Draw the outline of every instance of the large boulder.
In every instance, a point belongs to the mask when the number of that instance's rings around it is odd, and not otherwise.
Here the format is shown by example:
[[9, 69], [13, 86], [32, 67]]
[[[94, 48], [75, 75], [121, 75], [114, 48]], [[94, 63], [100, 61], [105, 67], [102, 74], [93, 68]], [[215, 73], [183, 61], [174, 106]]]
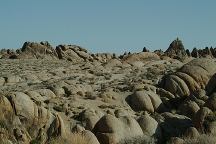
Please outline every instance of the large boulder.
[[59, 45], [56, 47], [56, 51], [59, 59], [63, 59], [71, 61], [77, 61], [75, 62], [83, 61], [83, 59], [79, 57], [77, 53], [73, 50], [75, 50], [74, 47], [76, 46], [68, 45]]
[[147, 111], [151, 113], [156, 112], [154, 111], [159, 111], [159, 112], [163, 110], [164, 110], [164, 106], [159, 96], [155, 93], [151, 91], [148, 91], [145, 90], [141, 91], [136, 91], [131, 95], [126, 98], [126, 100], [131, 107], [134, 111]]
[[143, 134], [143, 132], [139, 125], [137, 121], [131, 117], [127, 116], [116, 118], [115, 116], [111, 115], [108, 114], [108, 115], [103, 116], [97, 123], [94, 128], [93, 131], [98, 139], [100, 143], [105, 144], [116, 144], [127, 139], [127, 140], [142, 136]]
[[33, 42], [25, 42], [22, 47], [21, 49], [21, 53], [19, 54], [17, 58], [28, 58], [33, 59], [31, 58], [42, 59], [57, 59], [57, 55], [55, 51], [51, 45], [46, 41], [44, 42], [39, 42], [41, 43]]
[[139, 124], [142, 129], [144, 134], [148, 136], [153, 136], [160, 137], [161, 135], [161, 130], [159, 125], [157, 121], [148, 114], [146, 113], [147, 114], [143, 115], [137, 120]]
[[161, 81], [160, 84], [161, 87], [175, 95], [177, 97], [181, 97], [188, 96], [191, 94], [192, 94], [198, 90], [203, 89], [205, 89], [211, 77], [212, 77], [216, 70], [215, 61], [212, 59], [205, 58], [201, 58], [199, 59], [195, 59], [186, 64], [180, 68], [177, 72], [169, 74], [164, 76]]
[[86, 109], [85, 111], [80, 114], [81, 119], [82, 123], [82, 125], [86, 128], [84, 129], [91, 130], [93, 129], [95, 125], [100, 119], [104, 114], [101, 112], [97, 110], [91, 109]]
[[[18, 128], [17, 131], [18, 132], [20, 128], [23, 134], [24, 132], [29, 138], [29, 140], [33, 140], [36, 139], [41, 142], [43, 141], [44, 142], [50, 139], [51, 137], [61, 135], [61, 136], [65, 136], [65, 130], [64, 123], [62, 119], [59, 115], [52, 113], [48, 110], [42, 107], [37, 105], [31, 100], [29, 96], [21, 92], [13, 92], [6, 97], [9, 101], [16, 117], [13, 118], [13, 123], [12, 121], [11, 126], [14, 128]], [[5, 101], [5, 102], [10, 108], [7, 101]]]
[[87, 50], [79, 46], [75, 45], [60, 45], [56, 47], [56, 51], [59, 59], [64, 59], [75, 62], [88, 61], [93, 61], [93, 57], [89, 54]]

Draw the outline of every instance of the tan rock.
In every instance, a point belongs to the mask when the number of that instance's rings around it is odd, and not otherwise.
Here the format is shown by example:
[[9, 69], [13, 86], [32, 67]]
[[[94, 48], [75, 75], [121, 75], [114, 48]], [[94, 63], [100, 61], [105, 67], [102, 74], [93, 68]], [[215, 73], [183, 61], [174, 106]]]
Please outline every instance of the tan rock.
[[148, 136], [153, 136], [153, 135], [157, 137], [159, 137], [161, 134], [161, 130], [157, 121], [148, 114], [146, 114], [142, 116], [137, 120], [139, 124], [142, 129], [144, 134]]
[[140, 61], [144, 62], [154, 60], [160, 60], [160, 58], [157, 54], [149, 52], [139, 52], [141, 53], [137, 53], [129, 55], [123, 59], [123, 61], [128, 63], [130, 64], [136, 61]]
[[154, 112], [154, 108], [152, 104], [151, 99], [146, 92], [147, 91], [138, 91], [134, 92], [131, 96], [128, 97], [128, 102], [129, 104], [132, 108], [133, 109], [136, 111], [144, 111], [144, 110], [148, 111], [152, 113]]
[[188, 96], [192, 93], [194, 93], [198, 90], [203, 89], [205, 89], [210, 79], [214, 74], [216, 70], [215, 63], [216, 62], [212, 59], [204, 58], [198, 58], [200, 59], [195, 59], [189, 62], [183, 66], [175, 73], [164, 76], [160, 84], [162, 86], [161, 87], [170, 92], [176, 96], [182, 97], [184, 96]]
[[0, 86], [3, 86], [5, 82], [5, 78], [1, 77], [0, 78]]
[[149, 113], [153, 113], [155, 111], [159, 111], [164, 109], [163, 103], [162, 102], [159, 96], [155, 93], [151, 91], [147, 91], [143, 90], [141, 91], [137, 91], [135, 92], [126, 99], [129, 104], [132, 108], [133, 109], [136, 111], [146, 111], [144, 110], [151, 112]]
[[83, 132], [82, 130], [82, 133], [85, 138], [88, 142], [88, 144], [100, 144], [98, 140], [97, 139], [97, 138], [92, 132], [88, 130], [84, 130]]
[[[130, 139], [136, 137], [142, 136], [143, 134], [142, 130], [136, 120], [130, 117], [123, 117], [117, 118], [114, 116], [108, 114], [103, 117], [98, 121], [93, 130], [93, 131], [97, 137], [100, 143], [106, 144], [110, 144], [111, 143], [116, 144], [120, 142], [121, 140]], [[130, 134], [129, 132], [130, 130]]]
[[81, 115], [82, 123], [84, 125], [85, 129], [90, 130], [92, 130], [93, 129], [95, 125], [100, 119], [104, 114], [103, 113], [98, 111], [99, 110], [90, 109], [85, 110]]

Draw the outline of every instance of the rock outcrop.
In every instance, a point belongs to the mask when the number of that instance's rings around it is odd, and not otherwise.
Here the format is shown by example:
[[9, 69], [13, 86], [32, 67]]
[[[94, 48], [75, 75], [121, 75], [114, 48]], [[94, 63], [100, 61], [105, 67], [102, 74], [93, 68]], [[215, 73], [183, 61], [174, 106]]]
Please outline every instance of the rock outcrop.
[[147, 114], [143, 115], [137, 120], [139, 124], [142, 129], [144, 134], [148, 136], [154, 136], [158, 138], [162, 137], [161, 136], [161, 129], [157, 121], [148, 114], [146, 113]]
[[155, 112], [155, 111], [159, 112], [163, 110], [164, 110], [164, 106], [160, 98], [156, 93], [149, 91], [137, 91], [135, 92], [131, 95], [127, 97], [127, 101], [130, 106], [131, 106], [133, 110], [138, 111], [147, 111], [151, 113]]
[[0, 59], [16, 59], [17, 57], [17, 55], [15, 51], [10, 49], [1, 49], [0, 52]]
[[60, 45], [56, 47], [56, 51], [59, 59], [63, 59], [76, 62], [87, 61], [87, 60], [92, 61], [93, 59], [91, 55], [91, 54], [88, 53], [87, 50], [79, 46], [75, 45]]
[[66, 130], [64, 126], [64, 123], [59, 115], [52, 113], [48, 110], [40, 106], [38, 106], [31, 100], [29, 96], [23, 93], [19, 92], [15, 92], [10, 94], [6, 97], [1, 95], [0, 97], [0, 101], [1, 105], [0, 109], [2, 112], [3, 116], [0, 117], [1, 122], [7, 122], [3, 124], [6, 126], [4, 127], [8, 127], [8, 133], [12, 133], [13, 130], [15, 132], [14, 137], [14, 142], [19, 142], [28, 143], [33, 140], [37, 140], [39, 142], [43, 143], [56, 136], [65, 136], [65, 132]]
[[21, 53], [19, 54], [17, 58], [22, 59], [22, 58], [35, 59], [33, 58], [38, 59], [57, 59], [57, 55], [55, 51], [51, 45], [46, 41], [44, 42], [37, 43], [35, 42], [25, 42], [22, 47], [21, 49]]
[[93, 130], [100, 143], [107, 144], [116, 144], [122, 141], [130, 140], [131, 139], [142, 136], [143, 134], [143, 132], [137, 121], [131, 117], [126, 116], [118, 118], [109, 114], [104, 116], [98, 121]]
[[191, 56], [197, 58], [207, 58], [205, 57], [210, 58], [216, 58], [216, 48], [211, 47], [209, 48], [210, 47], [206, 47], [202, 49], [193, 48], [192, 53], [191, 51]]
[[166, 55], [172, 58], [179, 59], [184, 59], [187, 55], [186, 51], [182, 42], [182, 41], [177, 38], [177, 39], [172, 42], [169, 47], [165, 52], [165, 56]]
[[199, 58], [201, 59], [195, 59], [186, 64], [174, 73], [169, 74], [163, 77], [163, 78], [160, 84], [161, 87], [175, 95], [177, 97], [189, 96], [191, 94], [201, 89], [205, 89], [209, 81], [215, 72], [216, 71], [215, 62], [213, 59], [203, 58]]

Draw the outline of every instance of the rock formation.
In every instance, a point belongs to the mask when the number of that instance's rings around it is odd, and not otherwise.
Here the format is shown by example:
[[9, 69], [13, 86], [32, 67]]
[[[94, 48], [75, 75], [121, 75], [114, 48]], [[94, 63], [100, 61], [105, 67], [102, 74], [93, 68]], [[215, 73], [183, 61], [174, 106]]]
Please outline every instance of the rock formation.
[[165, 52], [165, 56], [166, 55], [172, 58], [181, 59], [185, 59], [183, 58], [188, 55], [187, 54], [186, 52], [183, 44], [182, 41], [177, 38], [177, 39], [172, 42], [169, 47]]
[[195, 59], [181, 67], [177, 72], [164, 76], [161, 82], [161, 87], [162, 87], [167, 90], [173, 94], [177, 97], [179, 97], [188, 96], [193, 93], [200, 89], [205, 89], [210, 79], [216, 71], [215, 62], [214, 60], [206, 58], [201, 58], [199, 59]]
[[55, 49], [47, 42], [26, 42], [21, 49], [16, 50], [0, 50], [0, 143], [39, 143], [43, 144], [50, 143], [62, 143], [69, 144], [73, 143], [92, 144], [127, 144], [156, 143], [160, 144], [167, 143], [189, 143], [193, 141], [202, 143], [203, 136], [207, 143], [214, 143], [216, 124], [216, 85], [215, 48], [195, 49], [191, 52], [185, 49], [181, 41], [177, 39], [170, 44], [170, 46], [165, 53], [161, 50], [150, 52], [145, 48], [143, 52], [133, 53], [127, 52], [119, 56], [112, 53], [100, 53], [92, 54], [80, 46], [74, 45], [58, 45]]
[[32, 58], [41, 59], [43, 58], [48, 59], [52, 59], [57, 57], [55, 56], [57, 56], [55, 51], [51, 45], [46, 41], [44, 42], [37, 43], [35, 42], [25, 42], [22, 47], [21, 49], [21, 53], [18, 56], [18, 58]]

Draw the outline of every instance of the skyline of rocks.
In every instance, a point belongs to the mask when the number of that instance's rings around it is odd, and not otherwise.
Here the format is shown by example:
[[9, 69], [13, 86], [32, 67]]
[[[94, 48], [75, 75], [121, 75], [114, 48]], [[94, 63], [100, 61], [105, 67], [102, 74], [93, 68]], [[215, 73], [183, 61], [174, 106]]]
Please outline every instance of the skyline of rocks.
[[[87, 60], [98, 59], [99, 55], [103, 57], [105, 57], [101, 55], [108, 55], [117, 56], [117, 54], [113, 53], [89, 53], [87, 49], [80, 47], [82, 46], [72, 45], [66, 45], [62, 44], [55, 47], [54, 47], [47, 41], [44, 41], [40, 42], [25, 42], [22, 47], [23, 48], [15, 49], [0, 49], [0, 58], [18, 59], [23, 57], [30, 58], [37, 58], [35, 59], [42, 58], [50, 58], [65, 59], [69, 60], [78, 58], [78, 61], [82, 59], [89, 59]], [[194, 58], [203, 57], [216, 57], [216, 46], [214, 49], [211, 45], [211, 47], [206, 47], [202, 49], [193, 48], [191, 51], [189, 49], [185, 49], [183, 42], [178, 38], [176, 38], [169, 46], [165, 51], [161, 50], [162, 49], [152, 51], [152, 52], [157, 54], [160, 56], [169, 56], [170, 58], [179, 59], [184, 59], [184, 57], [196, 57]], [[118, 58], [122, 58], [125, 55], [131, 54], [130, 50], [129, 52], [124, 52], [124, 54], [119, 54]], [[148, 48], [144, 47], [142, 51], [145, 52], [151, 52]], [[36, 51], [33, 49], [37, 48], [37, 50]], [[110, 57], [112, 56], [107, 56]]]

